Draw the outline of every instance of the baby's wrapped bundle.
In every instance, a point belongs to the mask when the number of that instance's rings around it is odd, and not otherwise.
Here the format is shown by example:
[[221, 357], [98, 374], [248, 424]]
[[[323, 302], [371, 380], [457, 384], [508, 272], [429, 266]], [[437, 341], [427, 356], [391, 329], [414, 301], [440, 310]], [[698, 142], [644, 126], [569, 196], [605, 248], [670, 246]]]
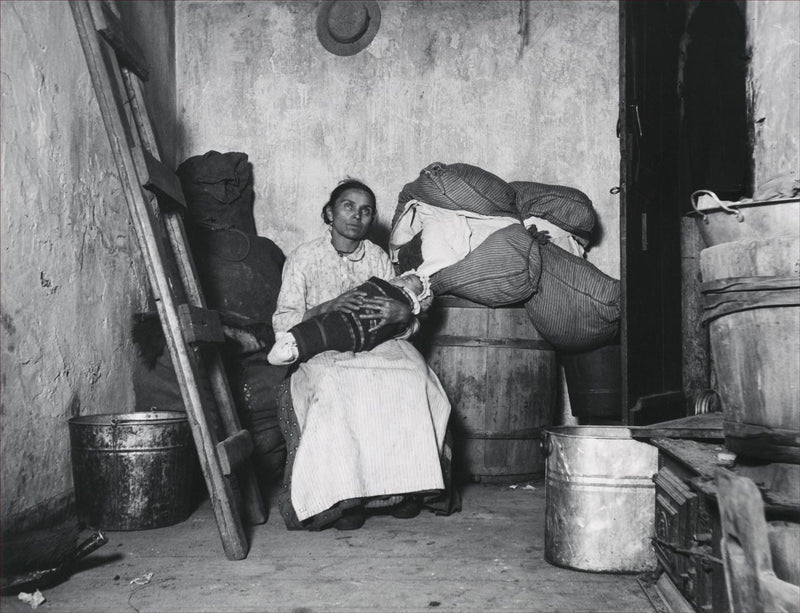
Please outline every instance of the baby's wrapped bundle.
[[[340, 311], [331, 311], [310, 318], [292, 327], [287, 333], [277, 333], [275, 344], [268, 354], [269, 362], [276, 365], [308, 360], [321, 352], [330, 350], [359, 352], [369, 350], [381, 343], [394, 338], [408, 336], [415, 331], [416, 319], [412, 320], [412, 328], [405, 324], [389, 324], [371, 331], [379, 319], [359, 319], [359, 312], [347, 313]], [[430, 304], [431, 300], [429, 284], [426, 279], [410, 272], [387, 281], [374, 277], [354, 289], [365, 294], [367, 298], [386, 297], [405, 303], [410, 307], [414, 315], [418, 314]]]

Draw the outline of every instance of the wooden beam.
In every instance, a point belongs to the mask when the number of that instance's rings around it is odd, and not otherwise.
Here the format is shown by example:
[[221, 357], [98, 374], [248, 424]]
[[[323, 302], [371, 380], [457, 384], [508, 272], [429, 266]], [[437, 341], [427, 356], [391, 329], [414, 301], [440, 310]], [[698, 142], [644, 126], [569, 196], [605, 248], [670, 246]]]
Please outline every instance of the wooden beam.
[[143, 184], [144, 187], [156, 195], [159, 205], [166, 209], [177, 209], [182, 210], [187, 208], [187, 206], [180, 181], [176, 174], [147, 151], [145, 149], [144, 156], [147, 169], [147, 177]]
[[197, 307], [187, 304], [181, 304], [178, 309], [180, 321], [183, 329], [186, 342], [190, 344], [209, 343], [223, 343], [225, 338], [221, 323], [217, 312], [213, 310]]
[[115, 51], [118, 61], [139, 77], [143, 81], [147, 81], [149, 77], [149, 67], [145, 59], [144, 53], [135, 40], [128, 36], [122, 23], [105, 2], [101, 4], [106, 27], [99, 28], [99, 32]]

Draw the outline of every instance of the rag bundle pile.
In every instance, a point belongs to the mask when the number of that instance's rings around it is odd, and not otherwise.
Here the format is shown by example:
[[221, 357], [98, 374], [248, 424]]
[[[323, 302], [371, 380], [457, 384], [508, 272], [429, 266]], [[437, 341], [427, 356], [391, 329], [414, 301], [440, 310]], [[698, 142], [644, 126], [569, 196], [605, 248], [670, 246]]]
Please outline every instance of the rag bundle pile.
[[268, 335], [263, 341], [267, 344], [274, 342], [271, 323], [281, 282], [281, 275], [285, 257], [280, 248], [271, 240], [257, 235], [253, 213], [254, 195], [251, 165], [245, 153], [209, 151], [205, 154], [188, 158], [177, 169], [187, 203], [186, 217], [188, 238], [203, 291], [210, 308], [222, 311], [230, 311], [265, 325]]
[[[450, 294], [492, 307], [523, 303], [533, 325], [557, 350], [581, 351], [604, 345], [618, 334], [620, 311], [619, 281], [605, 274], [587, 260], [559, 246], [568, 238], [580, 247], [589, 245], [597, 219], [591, 201], [583, 192], [571, 187], [523, 181], [508, 182], [481, 168], [463, 163], [447, 164], [436, 162], [423, 169], [417, 179], [405, 185], [401, 191], [393, 219], [390, 249], [393, 260], [401, 272], [423, 267], [437, 261], [435, 269], [427, 268], [435, 295]], [[468, 235], [460, 251], [452, 249], [453, 238], [442, 236], [442, 228], [451, 229], [460, 225]], [[441, 215], [452, 215], [450, 223], [440, 222]]]
[[[208, 307], [219, 312], [222, 324], [253, 334], [268, 346], [274, 342], [272, 315], [275, 309], [285, 257], [281, 249], [271, 240], [257, 235], [253, 211], [254, 197], [252, 169], [246, 153], [209, 151], [204, 154], [188, 158], [176, 169], [187, 204], [184, 217], [187, 235], [199, 281]], [[255, 448], [254, 456], [262, 489], [266, 491], [282, 477], [286, 448], [278, 425], [277, 410], [277, 391], [287, 372], [287, 367], [270, 365], [263, 354], [244, 351], [234, 343], [226, 343], [221, 350], [231, 391], [241, 423], [251, 433]], [[134, 379], [138, 407], [144, 411], [152, 407], [183, 411], [183, 400], [158, 317], [152, 313], [137, 315], [133, 324], [134, 338], [141, 355]]]

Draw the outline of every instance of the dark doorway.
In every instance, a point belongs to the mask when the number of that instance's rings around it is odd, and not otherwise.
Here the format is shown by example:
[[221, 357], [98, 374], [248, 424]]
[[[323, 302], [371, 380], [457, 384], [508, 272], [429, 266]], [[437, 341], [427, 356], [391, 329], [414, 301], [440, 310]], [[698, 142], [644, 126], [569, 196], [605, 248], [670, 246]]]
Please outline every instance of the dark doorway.
[[682, 51], [678, 86], [681, 97], [681, 149], [680, 180], [683, 211], [690, 210], [688, 195], [699, 189], [714, 191], [721, 199], [734, 201], [752, 195], [753, 174], [746, 92], [747, 57], [744, 6], [741, 2], [706, 2], [689, 5], [686, 32], [682, 38]]
[[620, 64], [621, 234], [623, 423], [647, 424], [685, 416], [688, 410], [682, 382], [681, 275], [681, 216], [690, 209], [690, 194], [697, 189], [715, 190], [721, 198], [735, 200], [752, 191], [752, 157], [749, 145], [746, 94], [746, 55], [743, 2], [673, 2], [654, 0], [645, 2], [627, 1], [620, 2]]

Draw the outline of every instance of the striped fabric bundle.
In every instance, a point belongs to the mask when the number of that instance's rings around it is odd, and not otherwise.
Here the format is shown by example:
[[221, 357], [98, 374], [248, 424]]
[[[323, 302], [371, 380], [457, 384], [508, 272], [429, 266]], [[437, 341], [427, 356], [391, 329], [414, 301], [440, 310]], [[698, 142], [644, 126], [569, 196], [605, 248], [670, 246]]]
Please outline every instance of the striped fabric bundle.
[[[418, 179], [405, 185], [399, 197], [393, 224], [394, 229], [411, 200], [454, 211], [461, 210], [499, 218], [515, 218], [525, 223], [515, 223], [492, 234], [460, 260], [431, 274], [431, 288], [435, 295], [450, 294], [492, 307], [524, 302], [529, 317], [539, 333], [559, 350], [570, 351], [587, 350], [609, 341], [618, 333], [620, 314], [620, 282], [606, 275], [591, 263], [548, 241], [547, 233], [538, 231], [551, 224], [550, 228], [569, 233], [568, 238], [585, 246], [591, 241], [596, 222], [596, 215], [588, 195], [572, 187], [523, 181], [507, 183], [494, 175], [472, 165], [434, 163], [423, 169]], [[446, 239], [425, 229], [407, 239], [407, 246], [393, 245], [398, 255], [396, 265], [424, 266], [424, 241]]]
[[541, 269], [539, 245], [520, 223], [497, 230], [462, 260], [431, 276], [431, 288], [435, 295], [452, 294], [487, 306], [496, 307], [525, 301], [538, 288]]
[[398, 198], [398, 203], [392, 225], [402, 213], [405, 204], [413, 199], [435, 206], [451, 210], [465, 210], [484, 215], [520, 218], [516, 205], [516, 192], [507, 182], [487, 171], [472, 165], [461, 163], [447, 164], [436, 162], [423, 169], [416, 180], [404, 186]]
[[583, 240], [587, 243], [591, 240], [596, 221], [596, 216], [590, 199], [583, 192], [571, 187], [523, 181], [517, 181], [509, 183], [516, 193], [516, 206], [523, 220], [531, 216], [541, 218], [570, 233]]
[[606, 275], [588, 261], [571, 254], [551, 243], [540, 246], [541, 260], [541, 274], [538, 290], [525, 304], [527, 314], [538, 331], [560, 351], [582, 351], [603, 345], [615, 337], [619, 329], [620, 309], [620, 282]]

